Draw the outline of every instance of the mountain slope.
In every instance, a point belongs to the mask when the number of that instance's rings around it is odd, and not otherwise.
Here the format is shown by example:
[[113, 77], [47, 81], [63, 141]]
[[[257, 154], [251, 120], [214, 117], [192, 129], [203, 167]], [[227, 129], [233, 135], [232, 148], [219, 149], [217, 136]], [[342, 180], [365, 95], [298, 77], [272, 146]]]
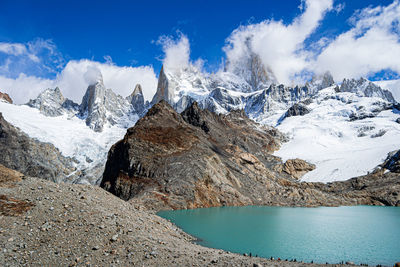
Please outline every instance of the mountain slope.
[[68, 176], [75, 172], [73, 159], [62, 156], [58, 149], [51, 144], [38, 141], [28, 137], [28, 136], [17, 129], [6, 121], [0, 112], [0, 163], [12, 169], [17, 170], [26, 175], [38, 177], [58, 182], [74, 178]]

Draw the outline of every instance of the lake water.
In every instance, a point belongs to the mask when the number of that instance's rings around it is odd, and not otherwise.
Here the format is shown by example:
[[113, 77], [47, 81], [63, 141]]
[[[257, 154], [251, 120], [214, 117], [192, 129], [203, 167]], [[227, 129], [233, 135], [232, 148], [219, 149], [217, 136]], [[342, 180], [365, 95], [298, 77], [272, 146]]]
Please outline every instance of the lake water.
[[198, 238], [198, 243], [204, 246], [223, 249], [231, 252], [252, 254], [268, 258], [294, 259], [308, 262], [329, 263], [338, 263], [342, 261], [351, 261], [357, 264], [364, 263], [371, 265], [379, 264], [392, 266], [396, 262], [400, 262], [400, 207], [382, 207], [366, 206], [344, 207], [297, 208], [287, 207], [246, 206], [248, 207], [225, 207], [170, 211], [160, 211], [158, 215], [171, 221], [188, 233]]

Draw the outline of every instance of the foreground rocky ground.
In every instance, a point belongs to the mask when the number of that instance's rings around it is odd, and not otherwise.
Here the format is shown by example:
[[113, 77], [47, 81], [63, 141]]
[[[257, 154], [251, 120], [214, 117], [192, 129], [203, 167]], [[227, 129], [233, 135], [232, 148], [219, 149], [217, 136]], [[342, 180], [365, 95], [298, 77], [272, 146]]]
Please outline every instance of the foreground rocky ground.
[[130, 265], [139, 266], [304, 266], [313, 264], [279, 261], [272, 261], [261, 258], [248, 257], [219, 250], [206, 248], [193, 243], [193, 238], [187, 235], [171, 223], [147, 211], [141, 210], [98, 187], [84, 185], [58, 184], [41, 179], [26, 177], [16, 171], [10, 170], [0, 165], [0, 262], [2, 266], [126, 266]]

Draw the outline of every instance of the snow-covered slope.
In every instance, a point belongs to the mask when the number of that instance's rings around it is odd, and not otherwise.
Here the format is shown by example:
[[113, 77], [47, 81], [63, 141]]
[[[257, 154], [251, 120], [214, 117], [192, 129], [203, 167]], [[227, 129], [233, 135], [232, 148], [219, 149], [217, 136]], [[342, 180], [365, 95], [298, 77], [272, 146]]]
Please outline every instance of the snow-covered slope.
[[[39, 110], [25, 105], [21, 106], [0, 102], [0, 111], [6, 120], [23, 131], [31, 137], [43, 142], [47, 142], [51, 143], [59, 149], [64, 156], [69, 156], [75, 158], [78, 169], [88, 171], [100, 164], [104, 165], [108, 151], [113, 144], [122, 138], [126, 132], [126, 128], [115, 126], [107, 127], [101, 132], [95, 132], [86, 125], [84, 121], [75, 116], [69, 118], [67, 114], [55, 117], [51, 117], [41, 114]], [[84, 182], [94, 183], [97, 181], [79, 181]], [[131, 121], [130, 126], [134, 125], [135, 121]]]
[[[384, 161], [388, 153], [400, 147], [400, 125], [394, 121], [400, 117], [399, 111], [395, 109], [386, 109], [385, 106], [390, 104], [378, 97], [360, 97], [352, 93], [336, 93], [333, 86], [321, 91], [307, 107], [312, 111], [308, 115], [291, 117], [284, 119], [277, 128], [290, 136], [290, 141], [274, 154], [285, 160], [293, 158], [300, 158], [315, 164], [317, 169], [306, 174], [301, 180], [305, 181], [316, 181], [325, 182], [345, 180], [368, 173]], [[369, 115], [363, 119], [351, 119], [356, 118], [355, 114]], [[275, 122], [272, 118], [268, 123], [274, 124]]]

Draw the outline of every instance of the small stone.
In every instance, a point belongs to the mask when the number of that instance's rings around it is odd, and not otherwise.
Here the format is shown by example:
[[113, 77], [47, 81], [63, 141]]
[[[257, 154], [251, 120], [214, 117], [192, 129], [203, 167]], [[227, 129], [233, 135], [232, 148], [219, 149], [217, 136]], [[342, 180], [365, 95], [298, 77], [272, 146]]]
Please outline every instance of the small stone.
[[54, 210], [54, 207], [52, 207], [48, 208], [52, 211]]
[[219, 263], [218, 262], [218, 260], [216, 259], [214, 259], [210, 262], [213, 264]]
[[262, 267], [262, 265], [257, 263], [255, 263], [254, 262], [253, 267]]
[[12, 237], [8, 239], [8, 242], [10, 242], [14, 241], [14, 238]]
[[101, 248], [99, 246], [95, 246], [91, 249], [94, 250], [99, 250]]
[[118, 239], [118, 234], [116, 234], [112, 236], [110, 240], [113, 242], [117, 241]]
[[99, 227], [100, 229], [104, 229], [106, 227], [104, 225], [100, 225]]

